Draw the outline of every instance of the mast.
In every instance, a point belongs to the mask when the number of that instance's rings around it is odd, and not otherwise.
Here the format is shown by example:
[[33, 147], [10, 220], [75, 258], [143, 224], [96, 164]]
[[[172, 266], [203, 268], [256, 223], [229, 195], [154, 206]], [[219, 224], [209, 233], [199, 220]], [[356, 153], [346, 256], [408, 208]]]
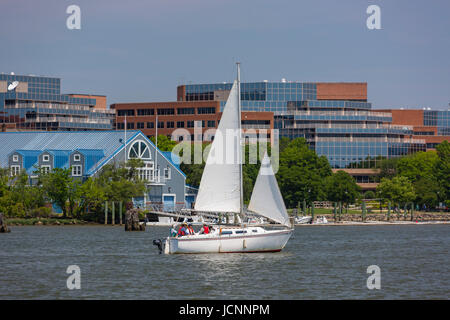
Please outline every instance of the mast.
[[244, 216], [244, 212], [243, 189], [243, 171], [242, 166], [243, 166], [242, 143], [242, 128], [241, 113], [241, 100], [240, 77], [240, 62], [237, 62], [237, 86], [238, 92], [237, 96], [238, 102], [238, 128], [239, 132], [238, 147], [238, 156], [239, 165], [240, 187], [240, 214], [243, 219]]
[[127, 127], [127, 123], [126, 114], [125, 112], [124, 125], [124, 136], [125, 142], [124, 140], [125, 144], [125, 165], [126, 167], [127, 159], [127, 132], [126, 134]]
[[158, 142], [158, 118], [157, 111], [159, 110], [156, 110], [156, 120], [155, 141], [155, 166], [154, 170], [155, 178], [156, 182], [159, 182], [159, 174], [157, 161], [158, 157], [158, 146], [157, 148]]

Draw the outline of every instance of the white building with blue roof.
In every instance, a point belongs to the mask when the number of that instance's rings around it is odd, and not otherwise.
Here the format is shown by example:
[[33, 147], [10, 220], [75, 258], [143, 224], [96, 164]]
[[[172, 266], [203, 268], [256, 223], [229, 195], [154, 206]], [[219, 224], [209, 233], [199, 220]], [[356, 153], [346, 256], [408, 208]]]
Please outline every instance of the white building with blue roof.
[[162, 152], [140, 131], [59, 131], [47, 132], [43, 131], [35, 132], [8, 132], [0, 133], [0, 166], [11, 169], [11, 175], [16, 175], [24, 169], [31, 178], [38, 167], [48, 171], [58, 168], [71, 168], [72, 176], [84, 179], [94, 176], [107, 164], [117, 164], [122, 163], [127, 159], [141, 159], [144, 163], [144, 167], [139, 168], [139, 175], [148, 184], [147, 192], [141, 197], [134, 199], [135, 205], [141, 207], [152, 205], [162, 205], [164, 210], [169, 211], [184, 207], [190, 207], [195, 200], [195, 189], [185, 185], [186, 177], [179, 167], [179, 158], [170, 152]]

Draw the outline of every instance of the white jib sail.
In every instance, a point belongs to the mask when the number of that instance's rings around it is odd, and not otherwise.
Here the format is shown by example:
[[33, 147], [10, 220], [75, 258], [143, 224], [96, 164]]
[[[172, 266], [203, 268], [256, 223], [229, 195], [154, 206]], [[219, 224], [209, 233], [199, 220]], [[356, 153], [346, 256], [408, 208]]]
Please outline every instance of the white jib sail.
[[291, 227], [285, 205], [275, 176], [269, 158], [266, 153], [262, 161], [260, 170], [258, 174], [248, 208], [249, 210], [288, 227]]
[[224, 108], [220, 122], [215, 134], [202, 176], [198, 193], [194, 207], [196, 211], [213, 212], [234, 212], [239, 213], [241, 205], [240, 200], [240, 156], [239, 152], [241, 152], [239, 114], [237, 81], [235, 81], [230, 92], [228, 99]]

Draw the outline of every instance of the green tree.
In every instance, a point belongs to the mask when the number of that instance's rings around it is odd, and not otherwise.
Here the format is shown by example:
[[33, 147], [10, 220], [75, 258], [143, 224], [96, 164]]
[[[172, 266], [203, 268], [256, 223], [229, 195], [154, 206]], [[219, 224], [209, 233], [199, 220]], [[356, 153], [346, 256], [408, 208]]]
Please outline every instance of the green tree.
[[448, 206], [450, 206], [450, 142], [446, 141], [441, 142], [436, 148], [438, 159], [435, 169], [435, 174], [437, 183], [439, 186], [439, 201], [446, 201]]
[[364, 194], [364, 199], [375, 199], [376, 197], [376, 196], [375, 192], [374, 192], [370, 190], [368, 192], [367, 190]]
[[416, 195], [416, 202], [421, 206], [426, 205], [427, 208], [433, 208], [437, 206], [438, 202], [438, 195], [440, 189], [436, 179], [423, 177], [413, 183], [414, 188]]
[[70, 194], [69, 185], [72, 180], [70, 167], [66, 169], [60, 168], [55, 168], [48, 174], [44, 175], [40, 178], [42, 185], [42, 187], [48, 197], [52, 202], [57, 204], [62, 209], [63, 213], [63, 217], [67, 217], [67, 209], [66, 204]]
[[[177, 143], [177, 142], [172, 140], [168, 137], [165, 135], [158, 135], [158, 139], [157, 144], [158, 149], [162, 151], [172, 151], [173, 147], [178, 144]], [[156, 144], [156, 140], [153, 136], [149, 139], [155, 144]]]
[[106, 196], [103, 188], [99, 185], [98, 186], [97, 180], [90, 177], [78, 188], [80, 202], [78, 215], [80, 216], [82, 212], [100, 211], [102, 205], [106, 199]]
[[394, 204], [400, 206], [414, 200], [416, 196], [413, 185], [406, 177], [402, 176], [398, 176], [391, 179], [383, 178], [380, 183], [377, 187], [377, 192], [382, 199], [390, 201]]
[[397, 165], [398, 175], [406, 177], [412, 182], [417, 181], [422, 178], [435, 179], [434, 171], [439, 158], [435, 151], [428, 151], [426, 152], [419, 152], [403, 157], [399, 159]]
[[323, 180], [332, 173], [328, 162], [325, 157], [318, 157], [315, 151], [311, 150], [304, 138], [296, 138], [291, 141], [280, 154], [280, 163], [279, 170], [277, 174], [277, 179], [285, 202], [288, 207], [292, 207], [296, 206], [298, 202], [304, 200], [309, 203], [316, 200], [321, 200], [326, 197]]
[[103, 186], [103, 191], [105, 198], [111, 201], [121, 201], [125, 203], [129, 202], [134, 197], [142, 196], [146, 189], [145, 182], [140, 179], [138, 167], [139, 168], [143, 166], [143, 161], [139, 159], [131, 159], [125, 164], [123, 163], [119, 165], [111, 164], [105, 165], [102, 169], [97, 181], [98, 185]]
[[360, 195], [361, 188], [357, 185], [355, 179], [346, 172], [341, 170], [340, 170], [325, 179], [325, 185], [327, 197], [328, 200], [336, 202], [340, 202], [341, 201], [347, 205], [355, 202], [356, 198]]

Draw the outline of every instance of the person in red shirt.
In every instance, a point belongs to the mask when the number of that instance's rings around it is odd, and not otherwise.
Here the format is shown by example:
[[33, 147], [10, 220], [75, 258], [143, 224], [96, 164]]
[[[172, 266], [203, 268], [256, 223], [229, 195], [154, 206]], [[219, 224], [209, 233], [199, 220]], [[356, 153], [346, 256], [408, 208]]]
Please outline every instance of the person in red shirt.
[[203, 225], [201, 230], [200, 230], [199, 234], [209, 234], [210, 232], [209, 227], [207, 225]]

